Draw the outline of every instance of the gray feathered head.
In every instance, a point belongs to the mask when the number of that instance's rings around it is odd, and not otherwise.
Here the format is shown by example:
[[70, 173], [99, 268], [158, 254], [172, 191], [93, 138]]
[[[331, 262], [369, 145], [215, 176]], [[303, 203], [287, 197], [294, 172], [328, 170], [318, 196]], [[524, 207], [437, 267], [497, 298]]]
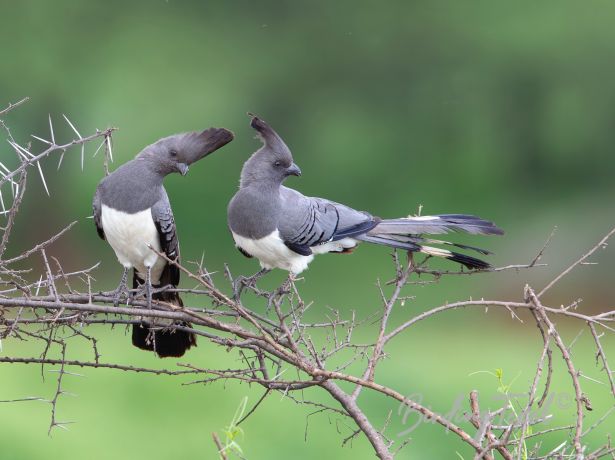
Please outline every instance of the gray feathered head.
[[254, 115], [248, 114], [252, 117], [250, 125], [257, 131], [259, 137], [263, 143], [262, 147], [254, 153], [244, 165], [241, 175], [241, 187], [253, 182], [263, 182], [275, 185], [281, 184], [289, 175], [301, 176], [301, 171], [297, 165], [293, 162], [293, 158], [290, 150], [281, 138], [266, 122]]
[[176, 172], [185, 175], [188, 171], [190, 165], [210, 154], [233, 140], [234, 136], [232, 132], [223, 128], [208, 128], [201, 132], [192, 132], [174, 135], [161, 139], [145, 148], [137, 155], [137, 159], [151, 162], [158, 173], [165, 175]]

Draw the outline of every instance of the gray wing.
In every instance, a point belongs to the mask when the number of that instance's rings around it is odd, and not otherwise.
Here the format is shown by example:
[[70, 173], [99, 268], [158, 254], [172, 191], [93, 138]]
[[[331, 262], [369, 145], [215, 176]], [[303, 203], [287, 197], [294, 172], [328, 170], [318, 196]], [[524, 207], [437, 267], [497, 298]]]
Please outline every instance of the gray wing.
[[292, 189], [282, 187], [280, 191], [282, 202], [282, 212], [278, 224], [280, 235], [287, 247], [296, 253], [307, 256], [312, 254], [311, 247], [321, 244], [363, 234], [375, 227], [380, 220], [366, 212], [358, 211], [341, 204], [320, 198], [307, 197]]
[[[179, 261], [180, 254], [175, 222], [168, 197], [164, 189], [162, 196], [151, 208], [151, 214], [159, 236], [161, 251], [165, 253], [169, 259]], [[167, 264], [161, 276], [161, 285], [170, 284], [177, 286], [179, 282], [180, 275], [178, 267], [172, 264]]]
[[101, 202], [99, 188], [97, 187], [93, 200], [92, 206], [94, 222], [96, 226], [97, 232], [101, 239], [105, 240], [104, 230], [103, 230], [101, 214]]

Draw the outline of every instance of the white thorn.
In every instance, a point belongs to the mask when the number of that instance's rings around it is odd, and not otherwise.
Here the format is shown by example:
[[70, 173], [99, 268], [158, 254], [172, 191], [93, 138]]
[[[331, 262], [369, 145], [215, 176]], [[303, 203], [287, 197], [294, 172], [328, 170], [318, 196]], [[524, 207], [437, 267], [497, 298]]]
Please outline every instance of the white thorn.
[[0, 167], [4, 169], [7, 173], [8, 173], [12, 172], [1, 162], [0, 163]]
[[[11, 179], [13, 178], [8, 178], [10, 179], [5, 179], [9, 181], [11, 185], [11, 189], [13, 190], [13, 188], [16, 184], [16, 182]], [[2, 171], [0, 169], [0, 176], [3, 176], [1, 177], [6, 178], [6, 174]], [[0, 166], [5, 166], [1, 163], [0, 161]], [[11, 172], [7, 170], [9, 173]]]
[[77, 135], [81, 141], [82, 137], [78, 131], [75, 127], [66, 116], [66, 115], [63, 114], [64, 119], [66, 120], [69, 125]]
[[53, 144], [51, 142], [37, 136], [33, 135], [30, 136], [46, 144], [51, 145]]
[[52, 144], [55, 145], [55, 137], [52, 123], [51, 116], [49, 113], [49, 123], [51, 138]]
[[49, 197], [50, 195], [50, 194], [44, 177], [41, 165], [39, 160], [38, 162], [36, 162], [40, 176], [46, 192]]
[[60, 168], [64, 157], [65, 151], [62, 151], [61, 155], [60, 156], [57, 168], [58, 171]]
[[111, 141], [110, 136], [105, 137], [107, 143], [110, 159], [112, 163], [113, 161], [113, 156], [112, 152]]
[[32, 154], [32, 153], [15, 142], [13, 142], [9, 140], [8, 142], [16, 149], [19, 151], [24, 153], [25, 154], [25, 158], [28, 159], [28, 155], [30, 158], [34, 158], [36, 156]]
[[[73, 130], [76, 133], [79, 138], [79, 140], [83, 140], [83, 138], [71, 121], [63, 114], [63, 116], [66, 121]], [[85, 146], [82, 142], [81, 147], [81, 166], [82, 172], [84, 169], [84, 160]]]
[[40, 275], [39, 281], [38, 281], [36, 290], [35, 295], [36, 296], [38, 296], [41, 285], [42, 279], [42, 275]]
[[23, 161], [29, 161], [29, 160], [28, 156], [23, 153], [16, 143], [13, 142], [9, 140], [9, 144], [13, 147], [17, 154], [20, 159], [23, 158]]
[[106, 143], [106, 138], [105, 141], [104, 139], [96, 150], [93, 155], [94, 158], [100, 150]]

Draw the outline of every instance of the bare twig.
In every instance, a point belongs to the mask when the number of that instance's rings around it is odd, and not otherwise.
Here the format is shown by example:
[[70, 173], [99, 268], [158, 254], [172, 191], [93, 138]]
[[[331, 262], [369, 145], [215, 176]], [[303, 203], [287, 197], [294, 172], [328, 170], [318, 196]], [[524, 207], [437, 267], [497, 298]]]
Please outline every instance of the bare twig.
[[611, 392], [615, 398], [615, 385], [613, 377], [613, 373], [610, 368], [608, 362], [607, 358], [601, 344], [600, 340], [600, 336], [598, 335], [594, 325], [592, 322], [587, 322], [595, 342], [597, 348], [596, 357], [596, 364], [598, 364], [599, 357], [602, 361], [604, 370], [605, 370], [610, 386]]
[[2, 116], [26, 102], [30, 99], [29, 97], [25, 97], [23, 98], [17, 102], [13, 103], [9, 103], [9, 105], [5, 108], [1, 110], [0, 111], [0, 116]]
[[537, 295], [538, 299], [539, 298], [562, 279], [565, 276], [569, 273], [576, 267], [584, 262], [599, 249], [606, 247], [606, 244], [610, 238], [615, 232], [615, 226], [593, 247], [576, 261], [557, 276], [542, 289]]

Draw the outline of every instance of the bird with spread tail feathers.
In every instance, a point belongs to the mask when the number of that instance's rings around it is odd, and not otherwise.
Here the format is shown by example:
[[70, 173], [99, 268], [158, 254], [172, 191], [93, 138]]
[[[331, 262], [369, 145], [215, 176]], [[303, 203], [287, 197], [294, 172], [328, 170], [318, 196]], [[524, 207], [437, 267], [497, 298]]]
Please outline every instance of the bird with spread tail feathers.
[[262, 269], [256, 277], [274, 268], [286, 270], [295, 276], [305, 270], [316, 254], [352, 252], [361, 241], [448, 259], [461, 264], [470, 269], [486, 269], [491, 266], [486, 262], [471, 256], [431, 245], [455, 247], [464, 250], [472, 250], [485, 255], [490, 254], [487, 250], [427, 237], [424, 234], [441, 234], [451, 232], [464, 232], [472, 234], [500, 235], [504, 232], [491, 222], [471, 215], [459, 214], [407, 217], [392, 219], [381, 219], [370, 214], [323, 198], [303, 196], [300, 192], [282, 185], [289, 176], [300, 176], [301, 172], [285, 142], [266, 122], [251, 114], [251, 127], [255, 129], [263, 144], [245, 163], [241, 172], [240, 187], [228, 205], [228, 224], [237, 248], [247, 257], [257, 257]]
[[[110, 244], [124, 270], [119, 286], [115, 291], [115, 305], [119, 304], [122, 295], [129, 294], [126, 286], [128, 269], [133, 269], [133, 289], [143, 285], [149, 308], [153, 299], [181, 306], [182, 300], [178, 293], [163, 290], [153, 293], [153, 288], [178, 287], [180, 274], [177, 266], [169, 263], [150, 248], [163, 253], [171, 260], [179, 261], [179, 245], [174, 218], [163, 180], [168, 174], [178, 172], [185, 176], [190, 165], [225, 145], [233, 139], [233, 134], [224, 128], [210, 128], [200, 132], [192, 132], [166, 137], [145, 148], [132, 160], [122, 165], [99, 183], [93, 201], [93, 216], [99, 236]], [[169, 322], [148, 320], [132, 327], [132, 344], [139, 348], [156, 352], [161, 357], [180, 357], [192, 346], [196, 346], [196, 337], [190, 332], [169, 328]], [[175, 325], [188, 326], [187, 322]]]

